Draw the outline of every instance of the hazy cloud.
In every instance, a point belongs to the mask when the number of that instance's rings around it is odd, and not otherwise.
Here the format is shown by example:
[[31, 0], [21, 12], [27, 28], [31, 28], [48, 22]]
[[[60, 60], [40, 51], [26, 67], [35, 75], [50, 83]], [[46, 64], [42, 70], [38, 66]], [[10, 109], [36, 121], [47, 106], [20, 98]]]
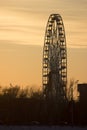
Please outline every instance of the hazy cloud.
[[[54, 0], [32, 0], [0, 0], [0, 7], [1, 5], [0, 12], [0, 39], [3, 40], [16, 40], [14, 39], [21, 40], [25, 41], [28, 43], [43, 45], [43, 39], [46, 25], [47, 21], [48, 18], [51, 13], [59, 13], [62, 15], [64, 22], [66, 33], [68, 41], [71, 41], [71, 45], [73, 42], [74, 44], [77, 43], [77, 40], [82, 44], [83, 40], [82, 40], [79, 41], [78, 37], [81, 39], [85, 39], [84, 44], [86, 44], [87, 38], [86, 40], [85, 35], [87, 28], [87, 24], [86, 26], [87, 20], [86, 16], [87, 14], [87, 1], [85, 0], [66, 0], [62, 1]], [[76, 39], [73, 39], [73, 37], [77, 37]], [[69, 33], [70, 37], [68, 35]], [[11, 39], [10, 37], [11, 34]], [[19, 35], [19, 39], [18, 37]]]

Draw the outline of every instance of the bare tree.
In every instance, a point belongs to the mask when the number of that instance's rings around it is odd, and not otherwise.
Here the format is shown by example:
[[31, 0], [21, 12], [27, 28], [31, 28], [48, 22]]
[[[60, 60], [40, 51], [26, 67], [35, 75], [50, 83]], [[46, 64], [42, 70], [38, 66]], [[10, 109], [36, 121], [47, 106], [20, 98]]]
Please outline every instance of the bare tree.
[[70, 79], [70, 81], [69, 85], [67, 89], [67, 96], [69, 101], [74, 100], [78, 101], [76, 100], [78, 100], [78, 96], [79, 94], [77, 88], [78, 82], [79, 80]]

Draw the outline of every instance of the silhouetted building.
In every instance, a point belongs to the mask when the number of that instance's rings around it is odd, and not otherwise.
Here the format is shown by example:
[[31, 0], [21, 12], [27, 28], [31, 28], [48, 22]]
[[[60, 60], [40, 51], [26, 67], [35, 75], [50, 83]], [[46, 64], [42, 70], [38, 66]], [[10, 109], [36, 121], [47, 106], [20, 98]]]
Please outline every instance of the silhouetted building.
[[86, 124], [87, 126], [87, 83], [83, 83], [85, 84], [78, 84], [78, 90], [80, 94], [79, 97], [79, 120], [81, 124]]
[[78, 90], [80, 94], [80, 102], [86, 103], [87, 101], [87, 84], [86, 83], [84, 84], [78, 84]]

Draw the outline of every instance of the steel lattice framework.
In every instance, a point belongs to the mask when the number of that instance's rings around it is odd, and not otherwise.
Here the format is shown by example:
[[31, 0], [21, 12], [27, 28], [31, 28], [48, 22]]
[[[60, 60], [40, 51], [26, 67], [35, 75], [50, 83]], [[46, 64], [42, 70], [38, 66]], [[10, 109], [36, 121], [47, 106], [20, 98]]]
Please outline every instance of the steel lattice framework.
[[65, 98], [66, 96], [66, 92], [67, 76], [67, 56], [66, 43], [65, 32], [62, 17], [58, 14], [51, 14], [48, 20], [46, 28], [44, 43], [43, 52], [43, 71], [42, 69], [43, 77], [42, 81], [43, 83], [43, 89], [46, 96], [56, 97], [60, 100]]

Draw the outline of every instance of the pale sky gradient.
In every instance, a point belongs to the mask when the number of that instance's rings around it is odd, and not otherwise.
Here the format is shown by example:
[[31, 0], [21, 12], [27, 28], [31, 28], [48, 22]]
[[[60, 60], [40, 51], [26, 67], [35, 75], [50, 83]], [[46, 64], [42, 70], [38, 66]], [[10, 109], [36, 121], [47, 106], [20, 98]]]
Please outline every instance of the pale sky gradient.
[[[0, 0], [0, 75], [1, 73], [0, 82], [1, 85], [5, 85], [11, 83], [15, 84], [28, 85], [26, 84], [33, 85], [41, 85], [41, 67], [42, 49], [38, 46], [35, 45], [39, 45], [42, 47], [44, 43], [44, 39], [45, 29], [49, 15], [52, 13], [58, 13], [62, 16], [65, 28], [67, 45], [68, 48], [81, 48], [78, 50], [84, 50], [83, 52], [81, 51], [74, 51], [69, 50], [68, 55], [68, 74], [70, 78], [74, 77], [75, 79], [79, 78], [80, 82], [87, 82], [86, 78], [84, 77], [87, 77], [87, 71], [86, 67], [85, 69], [83, 68], [87, 66], [86, 55], [87, 57], [87, 50], [82, 49], [83, 48], [87, 48], [87, 0]], [[81, 67], [81, 69], [77, 69], [79, 68], [79, 63]], [[36, 51], [34, 50], [35, 46], [36, 47]], [[29, 46], [27, 45], [32, 45], [34, 46]]]

